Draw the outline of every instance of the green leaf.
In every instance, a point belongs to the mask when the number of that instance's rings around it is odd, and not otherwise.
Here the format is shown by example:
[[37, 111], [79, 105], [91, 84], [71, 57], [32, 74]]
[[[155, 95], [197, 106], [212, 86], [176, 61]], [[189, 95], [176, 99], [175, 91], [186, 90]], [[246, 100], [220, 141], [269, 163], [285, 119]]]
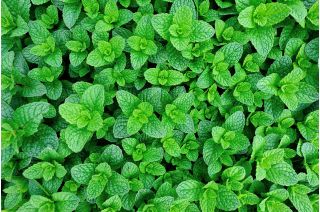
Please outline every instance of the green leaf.
[[217, 203], [217, 196], [216, 191], [215, 191], [212, 189], [207, 189], [203, 194], [203, 195], [200, 200], [200, 205], [201, 209], [203, 212], [207, 212], [214, 211]]
[[30, 79], [26, 78], [23, 83], [24, 83], [23, 89], [22, 89], [21, 93], [23, 97], [38, 97], [43, 95], [46, 94], [46, 88], [42, 83], [37, 80]]
[[56, 100], [61, 96], [62, 92], [62, 85], [61, 81], [56, 80], [51, 83], [45, 83], [46, 88], [47, 92], [47, 94], [45, 95], [47, 95], [49, 99]]
[[166, 46], [166, 50], [169, 63], [173, 68], [178, 70], [181, 71], [186, 69], [189, 63], [189, 61], [185, 58], [182, 55], [177, 49], [170, 44], [169, 44]]
[[143, 126], [143, 125], [139, 120], [132, 116], [130, 116], [127, 123], [127, 132], [129, 135], [133, 135], [137, 133], [138, 133], [138, 132]]
[[127, 126], [128, 118], [127, 118], [123, 115], [119, 115], [121, 116], [117, 117], [116, 121], [113, 127], [113, 134], [115, 138], [122, 138], [129, 137], [129, 134], [127, 132]]
[[137, 165], [131, 162], [126, 162], [122, 168], [121, 172], [121, 176], [122, 175], [126, 178], [132, 178], [138, 175], [139, 173], [139, 169]]
[[86, 190], [87, 197], [90, 199], [92, 199], [96, 198], [101, 195], [101, 194], [104, 190], [105, 186], [107, 183], [107, 179], [104, 175], [100, 174], [96, 175], [93, 175], [88, 184], [88, 186]]
[[305, 49], [305, 54], [311, 59], [316, 62], [318, 60], [319, 56], [319, 50], [318, 52], [319, 46], [319, 40], [320, 39], [316, 38], [310, 41], [310, 42], [306, 44]]
[[29, 11], [31, 6], [30, 1], [26, 0], [16, 1], [5, 0], [4, 2], [8, 7], [9, 8], [12, 15], [16, 16], [20, 15], [27, 23], [29, 19]]
[[212, 85], [214, 81], [210, 71], [208, 70], [204, 70], [199, 77], [197, 81], [197, 86], [202, 89], [208, 88]]
[[79, 196], [78, 198], [75, 194], [67, 192], [57, 192], [59, 193], [54, 193], [52, 194], [52, 198], [55, 202], [55, 206], [58, 211], [72, 211], [76, 209], [77, 208], [80, 201]]
[[152, 115], [153, 116], [149, 117], [149, 122], [142, 127], [142, 131], [147, 135], [154, 138], [161, 138], [165, 136], [165, 128], [158, 118], [156, 116]]
[[12, 29], [11, 36], [11, 37], [20, 36], [21, 36], [27, 33], [29, 29], [28, 26], [28, 25], [23, 18], [19, 15], [17, 18], [16, 23], [17, 21], [17, 28], [13, 30]]
[[193, 20], [192, 27], [191, 42], [202, 42], [208, 40], [213, 36], [215, 31], [211, 25], [204, 21], [199, 21], [195, 20], [194, 22]]
[[285, 54], [291, 57], [297, 53], [298, 52], [300, 48], [303, 43], [303, 41], [301, 39], [297, 38], [294, 38], [290, 39], [287, 43], [287, 44], [285, 48]]
[[126, 116], [130, 116], [135, 108], [136, 108], [141, 101], [134, 95], [126, 91], [122, 90], [118, 91], [117, 90], [116, 97], [117, 101], [122, 111]]
[[135, 31], [134, 33], [139, 36], [143, 37], [149, 40], [153, 40], [154, 38], [154, 30], [152, 25], [151, 18], [150, 16], [143, 16], [139, 21], [136, 26]]
[[152, 68], [145, 71], [144, 74], [145, 79], [150, 83], [154, 85], [159, 85], [172, 86], [177, 85], [182, 83], [185, 79], [184, 75], [180, 72], [173, 70], [162, 70], [162, 71], [156, 68]]
[[69, 56], [70, 62], [73, 66], [78, 66], [85, 60], [87, 56], [87, 52], [71, 52]]
[[[280, 22], [284, 20], [290, 14], [291, 10], [287, 5], [281, 3], [275, 2], [277, 3], [271, 3], [265, 4], [266, 8], [266, 12], [267, 20], [266, 26], [271, 26]], [[257, 9], [259, 7], [258, 5]]]
[[271, 27], [259, 27], [261, 28], [249, 29], [248, 28], [249, 37], [251, 42], [259, 54], [265, 57], [268, 55], [272, 48], [274, 43], [275, 31], [275, 29]]
[[26, 135], [31, 135], [35, 133], [37, 131], [38, 127], [42, 120], [44, 115], [48, 113], [50, 109], [50, 104], [45, 102], [34, 102], [32, 103], [26, 104], [18, 108], [17, 108], [15, 112], [14, 110], [13, 119], [17, 126], [22, 127], [20, 128], [24, 129]]
[[71, 124], [77, 124], [77, 121], [80, 117], [82, 112], [86, 110], [86, 109], [87, 108], [80, 104], [68, 102], [65, 103], [59, 106], [59, 113], [65, 120]]
[[234, 42], [232, 42], [222, 47], [219, 51], [221, 51], [223, 53], [225, 62], [226, 62], [230, 65], [234, 65], [235, 64], [239, 61], [241, 57], [243, 52], [243, 48], [241, 44]]
[[118, 195], [114, 195], [116, 196], [113, 196], [106, 200], [103, 204], [103, 206], [108, 207], [106, 208], [111, 208], [117, 211], [121, 211], [120, 210], [122, 206], [122, 203], [120, 197]]
[[232, 211], [237, 209], [240, 205], [240, 203], [238, 199], [236, 194], [233, 191], [229, 190], [224, 186], [219, 186], [219, 189], [217, 193], [217, 208], [226, 211]]
[[138, 143], [138, 141], [134, 138], [125, 138], [127, 139], [123, 139], [122, 142], [122, 146], [124, 150], [128, 155], [132, 155], [133, 151], [134, 151], [135, 147]]
[[116, 59], [117, 58], [121, 55], [123, 50], [124, 50], [125, 44], [125, 39], [124, 39], [120, 36], [115, 36], [111, 38], [110, 41], [109, 41], [112, 46], [113, 50], [115, 54]]
[[77, 20], [80, 14], [82, 6], [82, 4], [76, 3], [73, 3], [69, 4], [64, 4], [62, 14], [63, 20], [65, 24], [69, 29], [73, 27]]
[[23, 172], [23, 176], [27, 178], [28, 179], [38, 179], [42, 178], [45, 166], [48, 165], [50, 166], [52, 164], [45, 162], [39, 162], [41, 163], [37, 163], [32, 166], [31, 166]]
[[95, 169], [95, 165], [91, 163], [86, 163], [82, 164], [76, 165], [75, 166], [71, 168], [71, 175], [72, 177], [77, 183], [82, 184], [88, 184], [91, 178], [94, 173]]
[[92, 111], [97, 111], [101, 113], [104, 111], [104, 99], [105, 95], [104, 88], [102, 85], [94, 85], [85, 90], [81, 98], [80, 102]]
[[197, 181], [193, 180], [188, 180], [182, 182], [177, 186], [176, 191], [179, 197], [185, 199], [187, 199], [191, 201], [195, 201], [199, 200], [203, 192], [203, 184]]
[[120, 196], [125, 194], [129, 192], [130, 188], [129, 181], [126, 179], [121, 175], [114, 172], [113, 172], [112, 176], [109, 178], [106, 186], [106, 192], [110, 195], [118, 195]]
[[152, 25], [155, 30], [160, 36], [166, 40], [169, 40], [170, 35], [169, 30], [169, 28], [172, 22], [173, 18], [174, 17], [170, 14], [158, 14], [152, 17]]
[[98, 67], [100, 67], [106, 65], [107, 63], [104, 59], [102, 54], [100, 53], [98, 49], [94, 49], [93, 51], [89, 53], [87, 59], [86, 58], [86, 63], [91, 66]]
[[255, 8], [254, 6], [250, 6], [241, 11], [238, 17], [238, 20], [240, 24], [246, 28], [255, 28], [256, 25], [253, 19], [253, 15], [255, 10]]
[[305, 19], [307, 15], [307, 9], [303, 3], [303, 2], [296, 0], [288, 2], [285, 3], [289, 6], [289, 7], [291, 10], [290, 15], [299, 23], [301, 27], [305, 27]]
[[282, 185], [285, 186], [289, 186], [297, 184], [298, 180], [298, 177], [295, 171], [288, 163], [284, 162], [270, 166], [272, 167], [266, 171], [266, 179], [276, 184]]
[[267, 113], [263, 112], [257, 112], [249, 118], [251, 122], [255, 127], [260, 126], [271, 126], [274, 122], [273, 116]]
[[174, 106], [175, 105], [181, 110], [185, 112], [188, 112], [193, 104], [194, 104], [194, 95], [190, 93], [185, 93], [180, 95], [179, 96], [179, 97], [173, 101]]
[[257, 88], [262, 91], [269, 94], [277, 94], [278, 88], [278, 84], [280, 80], [279, 75], [275, 73], [273, 73], [259, 80], [257, 84]]
[[289, 188], [289, 198], [292, 203], [297, 210], [300, 211], [314, 211], [312, 205], [312, 204], [307, 194], [308, 193], [310, 192], [310, 189], [307, 187], [303, 185], [298, 184]]
[[223, 153], [223, 149], [222, 149], [221, 145], [215, 143], [213, 140], [209, 139], [204, 143], [203, 152], [203, 154], [204, 160], [207, 165], [209, 165], [217, 161], [222, 154]]
[[163, 149], [161, 148], [150, 148], [146, 150], [143, 155], [143, 161], [148, 162], [150, 162], [161, 161], [163, 157]]
[[139, 52], [133, 51], [135, 52], [131, 52], [130, 56], [130, 60], [133, 68], [135, 69], [139, 69], [146, 63], [148, 59], [148, 55], [145, 54], [141, 52]]
[[86, 130], [87, 129], [80, 129], [74, 126], [71, 126], [71, 125], [66, 128], [65, 135], [66, 142], [69, 148], [74, 152], [79, 152], [84, 148], [85, 144], [89, 141], [92, 136], [92, 134], [91, 132]]
[[190, 0], [175, 0], [170, 9], [170, 13], [174, 14], [175, 13], [182, 7], [183, 7], [187, 6], [191, 11], [193, 15], [193, 18], [196, 19], [197, 17], [197, 13], [194, 1]]
[[29, 33], [33, 42], [36, 44], [40, 44], [46, 42], [47, 38], [50, 37], [51, 34], [50, 33], [39, 21], [32, 21], [28, 23], [29, 27]]
[[45, 3], [49, 1], [50, 0], [31, 0], [32, 3], [36, 5], [40, 5]]
[[60, 49], [56, 49], [54, 52], [45, 57], [45, 62], [49, 65], [53, 67], [60, 67], [62, 63], [62, 53]]
[[166, 172], [166, 171], [165, 167], [160, 164], [161, 163], [156, 162], [152, 162], [148, 164], [145, 169], [146, 169], [146, 172], [154, 176], [160, 176], [165, 174]]
[[122, 151], [118, 146], [112, 144], [106, 147], [101, 156], [101, 160], [105, 161], [106, 162], [112, 166], [116, 166], [120, 164], [123, 160], [123, 156]]
[[180, 155], [180, 150], [181, 152], [179, 144], [173, 139], [165, 139], [163, 143], [163, 147], [165, 151], [165, 152], [174, 157], [179, 157]]
[[224, 125], [227, 130], [233, 131], [237, 131], [241, 132], [243, 129], [245, 125], [245, 117], [242, 111], [237, 111], [228, 117], [225, 122], [225, 125]]

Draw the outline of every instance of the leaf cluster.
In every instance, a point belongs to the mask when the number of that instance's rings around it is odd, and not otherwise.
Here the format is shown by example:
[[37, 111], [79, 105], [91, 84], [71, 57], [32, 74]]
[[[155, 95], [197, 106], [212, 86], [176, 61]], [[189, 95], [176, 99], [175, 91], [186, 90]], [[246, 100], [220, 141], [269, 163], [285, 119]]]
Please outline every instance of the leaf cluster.
[[269, 212], [288, 211], [311, 212], [319, 210], [319, 92], [318, 66], [319, 50], [319, 0], [212, 0], [1, 0], [2, 57], [1, 62], [1, 149], [2, 209], [9, 212], [77, 212], [100, 211], [176, 212], [253, 211]]

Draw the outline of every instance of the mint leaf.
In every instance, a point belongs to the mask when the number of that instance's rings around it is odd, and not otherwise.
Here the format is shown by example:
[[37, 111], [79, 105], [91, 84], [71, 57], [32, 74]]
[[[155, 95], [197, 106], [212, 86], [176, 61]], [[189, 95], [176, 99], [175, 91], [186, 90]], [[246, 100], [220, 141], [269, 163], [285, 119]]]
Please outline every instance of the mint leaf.
[[80, 164], [73, 167], [72, 167], [71, 171], [71, 175], [74, 180], [78, 183], [83, 184], [88, 184], [91, 178], [94, 173], [95, 167], [95, 165], [91, 163], [86, 163], [84, 164]]
[[262, 27], [260, 28], [247, 30], [250, 36], [250, 40], [255, 48], [259, 54], [265, 57], [268, 55], [271, 50], [273, 46], [274, 40], [275, 30], [271, 27]]
[[66, 128], [65, 135], [66, 142], [69, 148], [74, 152], [80, 152], [83, 148], [84, 146], [89, 140], [92, 136], [92, 133], [88, 131], [85, 129], [80, 129], [74, 126], [71, 126], [71, 125]]
[[94, 85], [90, 87], [83, 93], [83, 94], [80, 101], [83, 105], [90, 109], [90, 110], [103, 111], [104, 107], [104, 97], [105, 99], [104, 87], [101, 85]]
[[199, 200], [200, 196], [201, 196], [203, 191], [202, 186], [203, 186], [202, 183], [199, 182], [194, 180], [188, 180], [180, 183], [176, 189], [176, 191], [179, 197], [185, 199], [189, 199], [187, 200], [194, 201]]
[[116, 95], [117, 101], [118, 102], [120, 107], [125, 115], [129, 116], [133, 111], [136, 106], [140, 103], [140, 101], [137, 97], [130, 93], [126, 91], [118, 91]]
[[272, 167], [266, 172], [266, 179], [272, 182], [280, 185], [287, 186], [295, 185], [298, 181], [298, 177], [296, 173], [292, 167], [288, 164], [284, 162], [270, 166]]
[[240, 203], [236, 195], [233, 191], [229, 190], [225, 187], [223, 186], [219, 186], [218, 192], [217, 195], [217, 208], [222, 210], [229, 211], [236, 210], [234, 209], [238, 208]]

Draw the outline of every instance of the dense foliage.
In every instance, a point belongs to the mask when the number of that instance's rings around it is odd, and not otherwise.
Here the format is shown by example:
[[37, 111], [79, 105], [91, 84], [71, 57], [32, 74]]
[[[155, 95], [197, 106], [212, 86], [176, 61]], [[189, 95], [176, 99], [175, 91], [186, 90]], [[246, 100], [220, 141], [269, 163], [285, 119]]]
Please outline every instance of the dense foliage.
[[2, 0], [1, 14], [2, 40], [1, 112], [2, 118], [2, 208], [9, 212], [130, 211], [153, 212], [241, 211], [282, 212], [292, 211], [307, 212], [318, 211], [318, 186], [319, 182], [318, 157], [318, 94], [319, 2], [315, 0], [181, 0], [30, 0]]

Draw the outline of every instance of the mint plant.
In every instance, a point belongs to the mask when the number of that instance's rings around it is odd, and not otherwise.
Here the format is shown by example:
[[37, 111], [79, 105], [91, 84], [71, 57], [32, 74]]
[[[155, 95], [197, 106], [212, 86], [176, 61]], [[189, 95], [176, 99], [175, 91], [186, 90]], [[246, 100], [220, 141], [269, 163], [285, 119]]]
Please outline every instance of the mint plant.
[[86, 212], [91, 211], [114, 212], [118, 211], [159, 212], [176, 212], [253, 211], [270, 212], [287, 211], [310, 212], [319, 211], [319, 0], [237, 0], [233, 1], [179, 0], [2, 0], [1, 15], [1, 121], [2, 211]]

